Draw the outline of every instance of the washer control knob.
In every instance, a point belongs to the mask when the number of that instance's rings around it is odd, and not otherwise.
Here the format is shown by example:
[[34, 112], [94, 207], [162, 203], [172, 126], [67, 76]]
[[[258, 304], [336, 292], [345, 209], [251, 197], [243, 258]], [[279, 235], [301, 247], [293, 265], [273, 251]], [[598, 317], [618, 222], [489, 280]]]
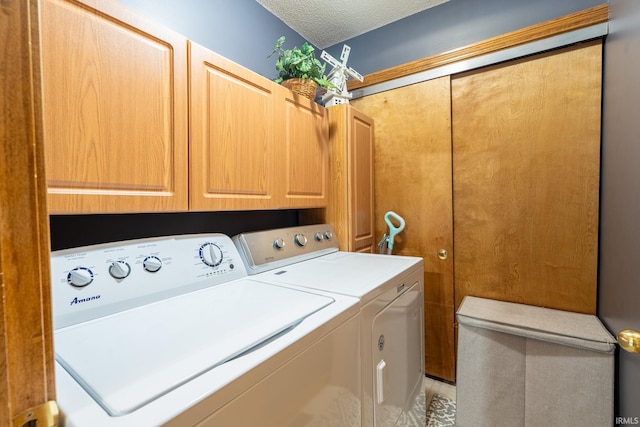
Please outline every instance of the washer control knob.
[[161, 269], [162, 265], [162, 261], [158, 257], [154, 256], [149, 256], [144, 259], [143, 263], [143, 267], [146, 271], [151, 272], [156, 272]]
[[73, 286], [78, 287], [84, 287], [92, 283], [94, 275], [92, 271], [85, 267], [77, 267], [68, 272], [67, 278], [67, 283]]
[[276, 249], [281, 250], [285, 247], [285, 243], [284, 239], [280, 238], [278, 238], [274, 240], [273, 245]]
[[221, 264], [223, 259], [223, 254], [221, 248], [217, 245], [215, 243], [207, 242], [200, 247], [199, 252], [199, 256], [202, 262], [206, 265], [211, 267], [215, 267]]
[[307, 238], [304, 234], [300, 233], [299, 233], [294, 236], [294, 242], [300, 247], [304, 247], [307, 243]]
[[325, 231], [323, 234], [324, 238], [327, 240], [331, 240], [333, 237], [333, 233], [330, 231]]
[[321, 232], [316, 232], [314, 235], [314, 237], [315, 241], [320, 242], [325, 238]]
[[130, 265], [126, 262], [121, 260], [117, 260], [119, 261], [112, 262], [108, 269], [109, 273], [113, 278], [118, 279], [123, 279], [127, 277], [130, 273], [131, 269]]

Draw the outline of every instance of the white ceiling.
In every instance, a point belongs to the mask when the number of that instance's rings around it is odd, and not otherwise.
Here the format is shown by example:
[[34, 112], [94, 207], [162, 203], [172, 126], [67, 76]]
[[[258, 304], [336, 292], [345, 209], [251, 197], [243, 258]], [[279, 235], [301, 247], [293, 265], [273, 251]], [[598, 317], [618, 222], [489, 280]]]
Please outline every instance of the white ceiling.
[[313, 45], [321, 49], [325, 48], [362, 34], [450, 0], [255, 0], [260, 4], [298, 33]]

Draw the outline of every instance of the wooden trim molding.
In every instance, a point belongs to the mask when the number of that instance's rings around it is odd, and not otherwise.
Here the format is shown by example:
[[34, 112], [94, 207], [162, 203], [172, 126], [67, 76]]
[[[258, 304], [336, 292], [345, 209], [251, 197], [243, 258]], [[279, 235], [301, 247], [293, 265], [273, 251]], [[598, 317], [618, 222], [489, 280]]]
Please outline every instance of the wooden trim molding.
[[600, 5], [557, 18], [498, 36], [463, 47], [389, 68], [366, 75], [363, 83], [354, 79], [348, 82], [348, 89], [352, 90], [367, 87], [426, 71], [472, 58], [492, 53], [572, 31], [607, 22], [609, 17], [609, 9], [608, 2]]
[[50, 294], [49, 249], [49, 227], [46, 203], [46, 187], [44, 167], [43, 129], [38, 22], [38, 0], [2, 1], [0, 8], [0, 58], [0, 80], [3, 90], [0, 102], [0, 403], [0, 426], [15, 425], [25, 411], [55, 399], [54, 368]]

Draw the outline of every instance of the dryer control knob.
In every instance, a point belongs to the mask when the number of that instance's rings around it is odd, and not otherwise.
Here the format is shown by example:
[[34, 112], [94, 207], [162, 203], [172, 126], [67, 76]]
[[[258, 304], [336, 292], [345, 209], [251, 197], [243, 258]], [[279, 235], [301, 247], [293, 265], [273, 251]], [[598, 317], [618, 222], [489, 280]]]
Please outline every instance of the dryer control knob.
[[307, 237], [303, 234], [299, 233], [294, 236], [294, 240], [297, 245], [301, 247], [304, 247], [307, 243]]
[[130, 273], [131, 269], [130, 265], [126, 262], [121, 260], [117, 260], [119, 261], [112, 262], [108, 269], [109, 273], [113, 278], [118, 279], [123, 279], [127, 277]]
[[84, 287], [92, 283], [94, 277], [93, 272], [89, 269], [85, 267], [77, 267], [68, 272], [67, 278], [67, 283], [73, 286], [78, 287]]
[[144, 259], [143, 263], [143, 267], [146, 271], [151, 272], [156, 272], [161, 269], [162, 265], [162, 262], [158, 257], [154, 256], [149, 256]]
[[320, 232], [316, 232], [314, 235], [314, 239], [319, 242], [321, 242], [324, 238], [323, 234]]
[[285, 243], [284, 239], [280, 238], [278, 238], [274, 240], [273, 245], [276, 249], [281, 250], [285, 247]]
[[223, 254], [221, 248], [217, 245], [215, 243], [207, 242], [200, 247], [199, 252], [199, 256], [202, 262], [206, 265], [211, 267], [215, 267], [221, 264], [223, 260]]
[[326, 240], [331, 240], [333, 237], [333, 233], [330, 231], [325, 231], [323, 235]]

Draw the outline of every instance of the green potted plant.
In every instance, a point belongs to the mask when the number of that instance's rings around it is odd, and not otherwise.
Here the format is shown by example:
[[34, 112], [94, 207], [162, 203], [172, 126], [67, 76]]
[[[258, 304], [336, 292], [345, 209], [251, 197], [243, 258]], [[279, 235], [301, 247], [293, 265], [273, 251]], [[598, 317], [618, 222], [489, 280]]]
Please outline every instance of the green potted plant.
[[269, 57], [278, 52], [278, 57], [276, 63], [276, 69], [279, 75], [273, 81], [282, 85], [310, 99], [314, 99], [318, 86], [328, 88], [333, 88], [336, 86], [329, 82], [326, 76], [324, 75], [326, 64], [323, 64], [316, 58], [314, 48], [306, 42], [299, 48], [295, 47], [287, 50], [281, 48], [285, 41], [285, 36], [281, 36], [276, 42], [273, 51], [267, 56]]

